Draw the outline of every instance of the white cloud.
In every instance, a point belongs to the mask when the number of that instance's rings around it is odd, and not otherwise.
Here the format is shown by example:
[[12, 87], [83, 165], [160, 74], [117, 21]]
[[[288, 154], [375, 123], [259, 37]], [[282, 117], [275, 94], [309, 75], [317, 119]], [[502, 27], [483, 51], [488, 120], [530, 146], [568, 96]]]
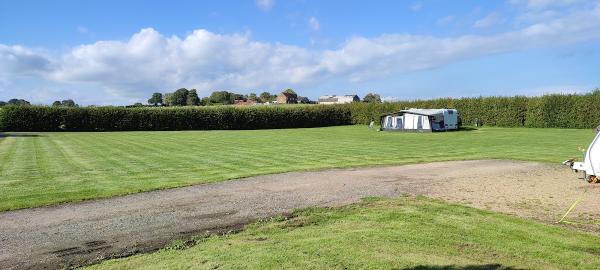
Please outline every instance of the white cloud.
[[320, 23], [318, 19], [314, 17], [310, 17], [308, 21], [309, 27], [314, 31], [319, 31], [320, 29]]
[[455, 16], [451, 15], [450, 15], [438, 19], [436, 22], [437, 25], [445, 26], [455, 21]]
[[256, 0], [256, 5], [261, 9], [266, 11], [271, 9], [274, 5], [275, 4], [275, 0]]
[[528, 8], [531, 9], [543, 9], [557, 7], [563, 7], [572, 5], [580, 3], [586, 1], [584, 0], [510, 0], [511, 3], [517, 5], [523, 5]]
[[89, 33], [89, 29], [83, 26], [78, 26], [77, 29], [78, 32], [84, 34]]
[[14, 75], [36, 75], [50, 70], [51, 66], [51, 61], [41, 54], [30, 49], [20, 46], [7, 46], [0, 43], [0, 64], [0, 77], [8, 77]]
[[415, 12], [419, 11], [423, 8], [423, 4], [419, 2], [415, 2], [417, 3], [413, 3], [410, 7], [411, 10]]
[[390, 34], [369, 38], [360, 36], [351, 38], [336, 48], [328, 50], [314, 50], [286, 44], [253, 41], [249, 34], [218, 34], [202, 29], [198, 29], [183, 37], [175, 36], [167, 37], [151, 28], [143, 29], [125, 41], [112, 40], [102, 41], [75, 47], [63, 54], [51, 56], [25, 47], [0, 45], [0, 80], [9, 81], [28, 76], [35, 80], [43, 80], [66, 89], [69, 84], [80, 93], [87, 91], [99, 102], [118, 100], [132, 100], [142, 98], [155, 91], [165, 91], [183, 87], [197, 88], [203, 95], [217, 89], [244, 91], [248, 89], [279, 89], [285, 87], [314, 85], [330, 80], [363, 81], [414, 71], [439, 67], [458, 61], [494, 54], [533, 48], [564, 45], [591, 40], [600, 40], [600, 4], [594, 9], [574, 11], [544, 22], [534, 23], [518, 30], [491, 35], [467, 35], [452, 37], [442, 37], [402, 34]]
[[473, 27], [478, 28], [488, 28], [493, 26], [501, 22], [501, 17], [498, 13], [494, 12], [493, 12], [478, 20], [473, 24]]

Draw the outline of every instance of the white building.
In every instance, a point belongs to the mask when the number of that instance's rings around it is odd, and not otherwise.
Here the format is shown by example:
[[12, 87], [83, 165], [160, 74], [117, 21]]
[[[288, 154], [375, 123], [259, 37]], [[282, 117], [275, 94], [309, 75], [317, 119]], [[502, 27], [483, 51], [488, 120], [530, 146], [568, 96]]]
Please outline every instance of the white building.
[[342, 104], [356, 102], [360, 101], [360, 98], [356, 95], [345, 95], [341, 96], [331, 95], [327, 95], [319, 97], [318, 102], [320, 104]]

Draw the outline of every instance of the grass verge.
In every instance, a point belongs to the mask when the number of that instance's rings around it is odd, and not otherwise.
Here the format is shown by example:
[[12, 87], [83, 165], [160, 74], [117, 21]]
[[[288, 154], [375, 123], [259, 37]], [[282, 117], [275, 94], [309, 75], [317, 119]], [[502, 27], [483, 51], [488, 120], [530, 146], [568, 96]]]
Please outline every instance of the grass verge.
[[600, 265], [600, 238], [563, 228], [546, 225], [523, 219], [421, 197], [403, 197], [395, 199], [385, 199], [369, 198], [360, 203], [332, 209], [320, 208], [311, 208], [298, 211], [289, 219], [274, 219], [249, 225], [242, 233], [197, 239], [197, 245], [181, 250], [172, 249], [115, 260], [106, 261], [89, 269], [314, 269], [525, 269], [598, 269]]

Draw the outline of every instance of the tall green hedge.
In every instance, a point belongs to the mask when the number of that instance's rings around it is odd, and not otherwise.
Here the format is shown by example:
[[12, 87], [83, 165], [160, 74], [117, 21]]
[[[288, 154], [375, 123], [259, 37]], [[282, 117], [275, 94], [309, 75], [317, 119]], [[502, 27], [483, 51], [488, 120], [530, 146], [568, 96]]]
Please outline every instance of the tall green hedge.
[[408, 108], [454, 108], [459, 110], [464, 125], [471, 125], [476, 122], [486, 126], [522, 127], [591, 128], [600, 125], [600, 89], [591, 93], [563, 95], [557, 94], [534, 97], [517, 96], [509, 97], [446, 98], [386, 103], [355, 103], [339, 105], [311, 105], [242, 107], [230, 106], [200, 107], [136, 108], [106, 107], [70, 108], [34, 106], [7, 106], [0, 108], [0, 129], [4, 131], [91, 131], [146, 130], [190, 130], [235, 129], [298, 128], [354, 124], [367, 124], [372, 120], [378, 121], [382, 114], [393, 112]]
[[69, 108], [34, 106], [5, 106], [0, 114], [0, 128], [4, 131], [122, 131], [149, 130], [205, 130], [230, 129], [301, 128], [352, 124], [351, 114], [348, 108], [336, 106], [272, 106], [250, 107], [218, 106], [213, 107], [145, 108], [103, 107]]
[[536, 97], [515, 96], [509, 97], [447, 98], [426, 100], [404, 101], [391, 103], [371, 104], [359, 103], [347, 105], [351, 111], [354, 123], [359, 124], [369, 123], [371, 119], [377, 119], [383, 114], [409, 108], [454, 108], [459, 110], [464, 125], [471, 125], [477, 122], [482, 125], [491, 126], [514, 127], [537, 127], [574, 128], [592, 128], [600, 125], [600, 90], [585, 94], [555, 94]]

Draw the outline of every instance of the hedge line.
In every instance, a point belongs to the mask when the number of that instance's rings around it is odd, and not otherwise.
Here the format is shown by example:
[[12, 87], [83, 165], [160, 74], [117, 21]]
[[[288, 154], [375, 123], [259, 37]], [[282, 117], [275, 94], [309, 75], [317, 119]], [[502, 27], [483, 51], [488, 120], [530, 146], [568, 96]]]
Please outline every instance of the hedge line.
[[0, 128], [4, 131], [20, 131], [24, 132], [41, 131], [130, 131], [153, 130], [204, 130], [239, 129], [296, 128], [316, 127], [352, 124], [351, 112], [346, 108], [337, 106], [280, 106], [246, 107], [223, 106], [207, 107], [132, 108], [114, 107], [95, 107], [75, 108], [32, 106], [7, 106], [0, 109]]
[[472, 125], [476, 122], [488, 126], [514, 127], [561, 128], [594, 128], [600, 124], [600, 90], [585, 94], [555, 94], [538, 97], [527, 97], [523, 96], [505, 97], [445, 98], [426, 100], [404, 101], [400, 102], [375, 104], [361, 103], [346, 105], [350, 110], [355, 124], [368, 124], [372, 118], [377, 122], [381, 114], [409, 108], [454, 108], [459, 110], [464, 125]]
[[521, 127], [592, 128], [600, 125], [600, 89], [589, 94], [577, 95], [562, 95], [558, 94], [535, 97], [516, 96], [508, 97], [446, 98], [385, 103], [356, 103], [340, 105], [309, 105], [238, 107], [232, 106], [148, 108], [98, 107], [74, 108], [31, 106], [7, 106], [0, 108], [0, 129], [4, 131], [122, 131], [145, 130], [192, 130], [237, 129], [299, 128], [354, 124], [367, 124], [372, 120], [377, 121], [382, 114], [409, 108], [454, 108], [459, 110], [464, 125], [471, 125], [476, 122], [486, 126]]

